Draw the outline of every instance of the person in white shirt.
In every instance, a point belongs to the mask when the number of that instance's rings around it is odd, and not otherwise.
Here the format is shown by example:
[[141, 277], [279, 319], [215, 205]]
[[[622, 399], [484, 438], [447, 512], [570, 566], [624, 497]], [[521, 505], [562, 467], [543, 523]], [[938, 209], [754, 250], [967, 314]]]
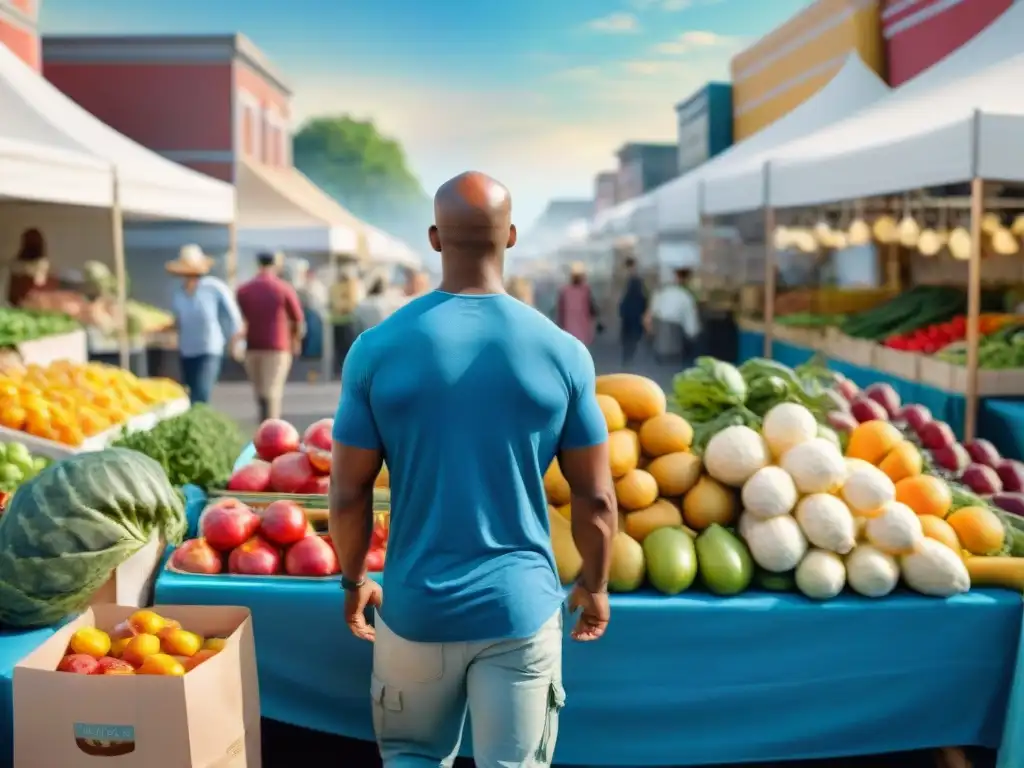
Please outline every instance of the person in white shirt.
[[674, 282], [660, 288], [653, 297], [645, 321], [648, 331], [653, 337], [655, 358], [659, 361], [681, 357], [686, 360], [692, 357], [701, 331], [701, 325], [698, 306], [695, 297], [688, 287], [692, 276], [692, 271], [688, 269], [677, 269], [674, 275]]

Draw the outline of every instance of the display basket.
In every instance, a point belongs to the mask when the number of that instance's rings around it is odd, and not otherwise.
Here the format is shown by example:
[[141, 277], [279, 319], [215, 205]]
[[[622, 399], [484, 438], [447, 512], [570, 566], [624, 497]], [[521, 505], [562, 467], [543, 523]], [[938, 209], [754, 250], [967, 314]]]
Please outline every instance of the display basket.
[[[290, 494], [272, 492], [236, 492], [224, 489], [210, 489], [208, 496], [211, 501], [220, 498], [234, 498], [250, 507], [259, 515], [269, 504], [281, 500], [293, 501], [303, 509], [312, 524], [326, 523], [328, 514], [328, 495]], [[375, 516], [390, 513], [390, 490], [385, 488], [375, 488], [373, 496], [373, 509]]]

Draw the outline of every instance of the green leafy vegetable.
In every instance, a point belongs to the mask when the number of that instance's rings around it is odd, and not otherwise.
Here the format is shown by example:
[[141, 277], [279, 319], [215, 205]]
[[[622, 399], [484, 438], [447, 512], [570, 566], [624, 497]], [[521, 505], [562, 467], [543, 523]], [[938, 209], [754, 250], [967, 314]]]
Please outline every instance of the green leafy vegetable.
[[50, 465], [18, 490], [0, 521], [0, 625], [22, 628], [51, 625], [84, 609], [115, 568], [145, 546], [158, 531], [169, 545], [180, 543], [186, 527], [183, 497], [156, 462], [136, 452], [122, 449], [109, 449], [101, 452], [83, 453]]
[[215, 487], [223, 487], [229, 478], [235, 461], [246, 442], [237, 424], [231, 419], [203, 404], [197, 404], [181, 415], [162, 422], [151, 430], [122, 435], [114, 445], [132, 449], [152, 458], [160, 464], [174, 485], [193, 484], [205, 490]]
[[744, 378], [736, 367], [728, 363], [704, 356], [697, 359], [695, 365], [679, 374], [673, 379], [673, 408], [694, 424], [709, 421], [731, 408], [742, 405], [747, 399], [748, 389]]

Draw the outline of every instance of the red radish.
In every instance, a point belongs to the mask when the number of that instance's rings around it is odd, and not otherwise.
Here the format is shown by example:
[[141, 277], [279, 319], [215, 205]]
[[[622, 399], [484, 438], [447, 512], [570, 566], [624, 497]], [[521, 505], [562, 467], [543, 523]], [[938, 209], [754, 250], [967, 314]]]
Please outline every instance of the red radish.
[[306, 455], [299, 452], [294, 452], [277, 457], [271, 464], [270, 485], [272, 490], [282, 493], [301, 493], [300, 489], [308, 483], [314, 476], [314, 471]]
[[897, 419], [906, 423], [915, 433], [920, 434], [922, 427], [933, 420], [932, 414], [928, 408], [919, 404], [912, 404], [902, 407], [897, 414]]
[[960, 444], [955, 443], [950, 446], [942, 448], [931, 450], [930, 454], [934, 463], [940, 467], [959, 476], [959, 475], [970, 463], [970, 456]]
[[828, 414], [828, 421], [830, 426], [838, 432], [848, 432], [853, 430], [858, 425], [858, 421], [852, 414], [839, 411], [833, 411]]
[[200, 536], [205, 538], [207, 544], [214, 549], [221, 552], [229, 551], [239, 546], [254, 535], [259, 525], [259, 517], [246, 505], [234, 498], [223, 498], [207, 506], [201, 514], [198, 523]]
[[281, 559], [279, 551], [264, 539], [258, 536], [254, 536], [230, 553], [228, 561], [229, 573], [251, 575], [271, 575], [281, 572]]
[[856, 384], [847, 377], [837, 376], [835, 388], [843, 397], [849, 401], [856, 399], [860, 391]]
[[854, 400], [851, 406], [851, 412], [854, 418], [860, 423], [876, 420], [888, 421], [889, 417], [888, 413], [883, 406], [871, 399], [864, 397], [860, 397]]
[[303, 539], [290, 547], [285, 556], [285, 570], [289, 575], [311, 577], [332, 575], [338, 573], [340, 569], [338, 560], [335, 551], [331, 545], [318, 536], [310, 536]]
[[966, 442], [964, 446], [971, 456], [973, 461], [991, 467], [996, 468], [1002, 460], [1002, 458], [992, 443], [983, 439], [977, 439]]
[[1024, 463], [1010, 459], [1004, 459], [997, 464], [995, 468], [1003, 485], [1004, 490], [1012, 492], [1020, 492], [1024, 491]]
[[919, 434], [921, 440], [924, 447], [932, 450], [936, 450], [957, 444], [953, 431], [949, 425], [941, 421], [931, 421], [923, 426]]
[[287, 546], [299, 541], [307, 535], [308, 523], [305, 512], [299, 505], [291, 501], [279, 500], [268, 505], [262, 513], [260, 527], [260, 534], [271, 543], [281, 546]]
[[992, 496], [990, 501], [1000, 509], [1004, 511], [1019, 517], [1024, 517], [1024, 493], [1016, 492], [1002, 492]]
[[226, 485], [228, 490], [243, 492], [264, 492], [269, 489], [270, 482], [271, 466], [269, 462], [257, 459], [234, 472]]
[[261, 423], [254, 435], [253, 443], [258, 456], [265, 461], [271, 461], [279, 456], [299, 450], [300, 437], [296, 428], [286, 421], [279, 419], [268, 419]]
[[995, 470], [983, 464], [972, 463], [963, 471], [960, 480], [974, 492], [981, 495], [989, 495], [1003, 491], [1003, 486], [999, 476]]
[[899, 396], [891, 385], [884, 383], [877, 383], [871, 385], [864, 390], [864, 394], [868, 397], [881, 405], [886, 411], [890, 418], [894, 417], [899, 410], [901, 405]]

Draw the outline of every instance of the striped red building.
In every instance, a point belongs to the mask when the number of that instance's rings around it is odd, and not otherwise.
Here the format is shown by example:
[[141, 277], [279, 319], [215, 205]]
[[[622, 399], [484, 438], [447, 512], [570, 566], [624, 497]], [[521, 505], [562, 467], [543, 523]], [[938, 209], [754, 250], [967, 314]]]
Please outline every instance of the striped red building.
[[890, 86], [898, 86], [913, 78], [970, 40], [1011, 6], [1015, 0], [885, 0], [881, 11], [883, 35], [885, 39]]

